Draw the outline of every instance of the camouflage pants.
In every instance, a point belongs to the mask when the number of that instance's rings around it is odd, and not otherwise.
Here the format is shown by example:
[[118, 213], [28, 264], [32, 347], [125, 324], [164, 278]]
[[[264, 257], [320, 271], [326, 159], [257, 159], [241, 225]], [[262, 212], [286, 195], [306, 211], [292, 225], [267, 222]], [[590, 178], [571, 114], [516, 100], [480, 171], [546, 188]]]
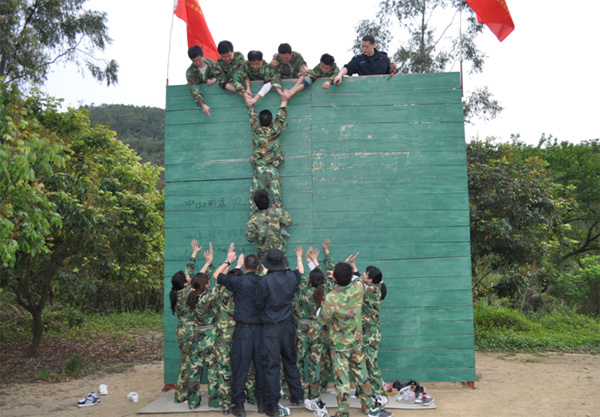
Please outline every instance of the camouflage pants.
[[336, 397], [338, 404], [338, 410], [335, 417], [348, 417], [350, 413], [350, 401], [351, 397], [350, 388], [350, 374], [360, 389], [360, 399], [362, 411], [366, 413], [373, 408], [373, 402], [371, 386], [367, 374], [364, 355], [361, 344], [359, 343], [343, 351], [330, 350], [333, 368], [333, 376], [336, 389]]
[[270, 201], [272, 206], [283, 208], [283, 204], [281, 180], [278, 167], [273, 165], [254, 165], [254, 174], [249, 194], [249, 202], [250, 212], [254, 213], [259, 210], [254, 202], [254, 194], [257, 190], [262, 189], [268, 191]]
[[233, 334], [235, 327], [217, 327], [217, 337], [215, 345], [215, 349], [217, 353], [217, 367], [216, 371], [218, 384], [218, 389], [219, 405], [223, 410], [227, 410], [231, 409], [232, 403], [232, 379], [231, 358], [230, 353], [232, 345]]
[[319, 367], [320, 369], [319, 382], [321, 391], [326, 391], [332, 374], [332, 365], [330, 353], [330, 348], [328, 332], [326, 327], [322, 328], [320, 339], [322, 345], [321, 347], [323, 354], [321, 355]]
[[204, 366], [207, 365], [208, 373], [207, 377], [209, 385], [209, 402], [216, 400], [217, 394], [215, 368], [214, 370], [215, 357], [213, 348], [215, 339], [215, 329], [203, 331], [199, 331], [196, 325], [182, 325], [177, 328], [177, 338], [180, 352], [182, 356], [182, 360], [179, 369], [179, 373], [175, 395], [175, 402], [180, 403], [187, 400], [190, 409], [196, 408], [200, 406], [201, 399], [200, 394], [200, 387]]
[[[363, 328], [363, 349], [365, 356], [366, 367], [369, 379], [372, 387], [372, 391], [374, 395], [386, 395], [385, 389], [383, 383], [382, 375], [377, 363], [378, 349], [381, 339], [381, 333], [378, 326], [368, 326]], [[357, 393], [360, 391], [357, 387]]]
[[303, 387], [308, 383], [308, 399], [314, 399], [320, 396], [320, 388], [321, 358], [323, 355], [323, 346], [321, 337], [321, 327], [315, 320], [315, 324], [305, 324], [299, 323], [297, 337], [297, 345], [298, 365]]

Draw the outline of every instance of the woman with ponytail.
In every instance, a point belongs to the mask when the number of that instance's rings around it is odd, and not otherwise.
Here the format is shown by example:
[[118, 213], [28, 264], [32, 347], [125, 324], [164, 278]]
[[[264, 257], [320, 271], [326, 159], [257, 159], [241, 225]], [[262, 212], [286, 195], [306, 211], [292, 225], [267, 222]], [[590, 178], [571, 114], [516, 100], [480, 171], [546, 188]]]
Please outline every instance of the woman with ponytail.
[[[195, 284], [191, 285], [192, 279], [188, 276], [193, 273], [196, 255], [202, 248], [198, 246], [195, 239], [191, 243], [193, 250], [192, 255], [186, 267], [186, 273], [179, 271], [172, 277], [172, 289], [170, 293], [171, 309], [178, 319], [176, 334], [181, 357], [181, 361], [175, 395], [175, 403], [187, 402], [191, 410], [200, 406], [200, 379], [196, 376], [198, 357], [198, 327], [194, 308], [190, 307], [188, 299], [191, 293], [196, 293], [198, 285], [198, 279]], [[209, 249], [204, 252], [205, 263], [200, 273], [205, 274], [212, 262], [213, 255], [212, 244], [210, 244]]]
[[[320, 392], [320, 366], [322, 361], [323, 349], [322, 328], [317, 319], [317, 314], [321, 306], [325, 293], [324, 285], [326, 280], [325, 274], [318, 268], [317, 258], [319, 251], [310, 247], [305, 255], [311, 270], [307, 281], [303, 273], [294, 302], [295, 315], [298, 324], [297, 337], [297, 359], [303, 386], [308, 383], [308, 394], [305, 403], [306, 408], [325, 415], [326, 411], [324, 404], [319, 398]], [[306, 377], [304, 371], [305, 365], [307, 370]]]

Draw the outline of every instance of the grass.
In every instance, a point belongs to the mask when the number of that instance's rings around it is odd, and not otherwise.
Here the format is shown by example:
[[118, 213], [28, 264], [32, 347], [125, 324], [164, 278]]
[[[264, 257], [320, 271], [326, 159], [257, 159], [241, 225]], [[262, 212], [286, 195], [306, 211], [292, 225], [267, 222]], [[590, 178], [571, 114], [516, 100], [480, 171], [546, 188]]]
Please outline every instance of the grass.
[[475, 332], [475, 349], [484, 351], [507, 352], [535, 352], [552, 351], [578, 353], [589, 353], [596, 354], [600, 353], [600, 322], [596, 319], [572, 313], [558, 312], [542, 315], [524, 315], [514, 310], [505, 307], [491, 306], [477, 306], [474, 312]]
[[58, 381], [71, 379], [99, 371], [114, 373], [121, 372], [136, 363], [162, 359], [163, 329], [163, 318], [161, 313], [152, 312], [134, 313], [120, 313], [96, 315], [84, 315], [68, 311], [49, 312], [46, 329], [37, 358], [30, 359], [24, 357], [23, 352], [31, 336], [27, 331], [29, 324], [24, 321], [11, 328], [0, 326], [3, 336], [0, 341], [0, 378], [3, 382], [14, 381], [24, 382], [31, 381]]

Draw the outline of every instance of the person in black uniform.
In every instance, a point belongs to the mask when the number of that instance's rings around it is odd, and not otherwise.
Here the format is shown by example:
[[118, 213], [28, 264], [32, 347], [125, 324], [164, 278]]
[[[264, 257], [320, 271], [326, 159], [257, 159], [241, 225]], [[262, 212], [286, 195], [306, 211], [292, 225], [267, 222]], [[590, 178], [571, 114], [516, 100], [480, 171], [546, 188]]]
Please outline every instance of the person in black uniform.
[[262, 259], [262, 264], [269, 272], [258, 283], [255, 295], [255, 305], [261, 312], [261, 319], [263, 323], [263, 333], [262, 356], [265, 381], [264, 397], [266, 414], [270, 417], [279, 417], [278, 402], [280, 395], [280, 366], [282, 362], [285, 377], [289, 387], [290, 395], [290, 402], [294, 405], [303, 405], [304, 393], [296, 361], [296, 326], [294, 319], [293, 301], [304, 270], [302, 259], [302, 247], [297, 247], [295, 252], [298, 260], [298, 268], [293, 271], [287, 269], [288, 261], [283, 252], [277, 249], [270, 249]]
[[344, 66], [340, 72], [333, 78], [333, 84], [340, 85], [344, 75], [350, 75], [357, 74], [361, 76], [366, 75], [381, 75], [393, 73], [396, 68], [396, 64], [391, 62], [386, 52], [376, 50], [375, 39], [372, 35], [368, 35], [362, 38], [361, 48], [364, 53], [354, 56], [350, 62]]
[[[246, 417], [244, 404], [245, 398], [244, 390], [251, 361], [253, 362], [255, 370], [255, 395], [257, 403], [258, 412], [264, 415], [264, 377], [261, 354], [262, 329], [261, 312], [254, 306], [254, 295], [258, 284], [262, 277], [256, 274], [260, 267], [257, 255], [249, 254], [244, 260], [245, 275], [240, 276], [219, 274], [218, 283], [224, 286], [233, 293], [235, 307], [233, 317], [236, 322], [231, 353], [231, 367], [233, 372], [232, 393], [232, 414], [237, 417]], [[227, 257], [227, 261], [231, 262], [235, 261], [235, 253], [232, 246]]]

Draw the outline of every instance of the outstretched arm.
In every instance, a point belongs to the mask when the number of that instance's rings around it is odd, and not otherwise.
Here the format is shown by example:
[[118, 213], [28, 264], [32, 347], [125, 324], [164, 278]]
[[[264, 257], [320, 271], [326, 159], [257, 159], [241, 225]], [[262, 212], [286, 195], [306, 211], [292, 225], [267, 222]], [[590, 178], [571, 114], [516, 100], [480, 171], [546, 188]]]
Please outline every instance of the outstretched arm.
[[297, 259], [297, 269], [300, 274], [304, 274], [304, 267], [302, 258], [303, 248], [302, 246], [296, 246], [295, 251]]
[[200, 272], [205, 273], [206, 273], [212, 262], [214, 254], [213, 249], [212, 242], [209, 242], [209, 249], [205, 250], [204, 253], [205, 263]]

